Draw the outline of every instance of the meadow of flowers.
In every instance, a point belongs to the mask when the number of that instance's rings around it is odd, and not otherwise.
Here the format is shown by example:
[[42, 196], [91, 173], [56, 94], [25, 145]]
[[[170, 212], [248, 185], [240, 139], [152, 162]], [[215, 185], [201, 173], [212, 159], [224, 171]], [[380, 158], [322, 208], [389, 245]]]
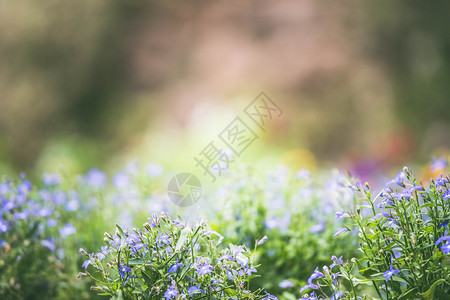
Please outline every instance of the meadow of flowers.
[[131, 163], [112, 176], [93, 168], [83, 175], [43, 174], [41, 182], [30, 182], [24, 174], [17, 178], [3, 178], [0, 183], [0, 299], [91, 299], [95, 298], [130, 299], [443, 299], [450, 299], [450, 235], [448, 228], [450, 217], [450, 182], [445, 170], [446, 160], [438, 160], [441, 176], [419, 179], [412, 170], [405, 168], [376, 190], [336, 170], [312, 174], [306, 170], [295, 172], [281, 166], [262, 174], [253, 174], [251, 168], [243, 168], [229, 174], [219, 188], [206, 193], [201, 204], [179, 209], [168, 200], [165, 193], [165, 171], [160, 165]]

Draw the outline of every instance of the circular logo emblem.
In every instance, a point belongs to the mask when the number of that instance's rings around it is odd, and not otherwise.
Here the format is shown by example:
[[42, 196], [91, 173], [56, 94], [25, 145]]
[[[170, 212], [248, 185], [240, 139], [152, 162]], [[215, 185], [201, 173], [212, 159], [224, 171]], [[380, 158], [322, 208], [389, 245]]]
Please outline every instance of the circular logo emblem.
[[190, 173], [180, 173], [173, 177], [170, 181], [168, 185], [168, 195], [171, 201], [176, 205], [183, 207], [187, 207], [192, 205], [197, 202], [200, 198], [202, 193], [202, 187], [200, 182], [198, 178], [194, 175]]

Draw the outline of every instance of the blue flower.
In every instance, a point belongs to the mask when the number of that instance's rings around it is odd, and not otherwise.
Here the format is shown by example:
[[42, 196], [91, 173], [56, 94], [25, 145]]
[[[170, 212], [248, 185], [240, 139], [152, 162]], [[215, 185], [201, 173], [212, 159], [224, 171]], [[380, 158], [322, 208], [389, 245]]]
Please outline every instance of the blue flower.
[[336, 218], [350, 217], [350, 216], [349, 214], [344, 212], [344, 210], [343, 210], [336, 212]]
[[331, 273], [331, 277], [332, 281], [335, 286], [338, 286], [338, 282], [337, 279], [340, 273], [338, 272], [336, 273]]
[[89, 259], [83, 262], [82, 267], [86, 269], [89, 265], [93, 265], [94, 262], [93, 261], [94, 253], [90, 253], [92, 254], [89, 254]]
[[430, 168], [432, 172], [436, 172], [445, 169], [448, 165], [447, 161], [445, 158], [441, 158], [437, 159], [433, 157], [431, 160], [430, 167]]
[[408, 192], [405, 192], [401, 193], [396, 193], [392, 195], [399, 200], [405, 199], [408, 200], [413, 196]]
[[107, 178], [104, 172], [101, 171], [95, 168], [91, 168], [88, 172], [84, 177], [83, 179], [84, 183], [92, 187], [97, 188], [102, 188], [106, 186], [107, 182]]
[[439, 186], [445, 186], [446, 183], [448, 183], [448, 179], [447, 178], [443, 178], [443, 177], [442, 173], [435, 181], [435, 187], [437, 188]]
[[47, 173], [44, 173], [42, 177], [42, 180], [45, 186], [50, 187], [50, 186], [59, 185], [61, 181], [61, 178], [59, 174], [55, 173], [51, 174]]
[[445, 220], [439, 224], [439, 229], [442, 228], [446, 228], [448, 226], [450, 219], [446, 219], [448, 220]]
[[414, 181], [411, 188], [407, 191], [410, 193], [414, 191], [424, 191], [424, 188], [420, 186], [416, 186], [416, 182]]
[[124, 264], [119, 264], [119, 274], [122, 279], [126, 274], [127, 273], [131, 272], [131, 268], [123, 265]]
[[120, 172], [116, 174], [115, 174], [112, 180], [114, 186], [118, 189], [123, 189], [127, 188], [130, 184], [131, 182], [129, 176], [124, 172]]
[[15, 212], [14, 214], [14, 218], [17, 220], [21, 219], [22, 220], [27, 220], [29, 216], [29, 212], [28, 210], [24, 210], [21, 212]]
[[338, 259], [337, 257], [333, 255], [331, 258], [331, 260], [334, 262], [330, 265], [330, 269], [332, 269], [334, 266], [343, 264], [343, 255], [341, 255]]
[[390, 277], [400, 272], [399, 270], [395, 269], [393, 269], [393, 265], [391, 263], [390, 268], [390, 269], [384, 272], [383, 277], [385, 277], [386, 282], [388, 281]]
[[50, 240], [42, 240], [41, 243], [41, 245], [47, 248], [52, 251], [56, 250], [55, 249], [55, 246], [53, 242]]
[[438, 239], [435, 243], [436, 247], [437, 246], [441, 243], [445, 241], [445, 243], [441, 245], [441, 250], [445, 255], [450, 254], [450, 236], [447, 236], [447, 231], [445, 231], [444, 235]]
[[165, 292], [164, 296], [166, 300], [169, 299], [173, 298], [171, 297], [176, 297], [177, 293], [178, 295], [178, 290], [176, 290], [174, 286], [172, 286]]
[[234, 258], [232, 256], [228, 255], [224, 255], [222, 256], [217, 259], [219, 262], [225, 259], [227, 260], [234, 261]]
[[323, 222], [321, 222], [317, 224], [312, 226], [313, 227], [310, 227], [309, 231], [311, 234], [315, 234], [321, 232], [325, 230], [325, 226]]
[[279, 287], [284, 289], [287, 288], [294, 286], [294, 285], [291, 281], [287, 280], [284, 280], [279, 283]]
[[252, 267], [253, 268], [248, 268], [248, 265], [246, 265], [243, 270], [240, 270], [239, 273], [240, 276], [243, 276], [245, 272], [248, 276], [251, 276], [252, 273], [256, 273], [257, 271], [256, 269]]
[[308, 279], [307, 282], [310, 284], [313, 282], [311, 281], [319, 278], [324, 277], [324, 274], [323, 273], [319, 271], [318, 267], [317, 266], [313, 273]]
[[169, 274], [173, 272], [177, 272], [178, 268], [184, 266], [182, 263], [176, 263], [172, 265], [171, 265], [168, 270], [168, 272]]
[[205, 293], [204, 291], [200, 289], [200, 284], [197, 286], [193, 286], [189, 287], [188, 292], [188, 296], [190, 296], [190, 297], [195, 294], [204, 293]]
[[257, 245], [261, 245], [265, 243], [268, 239], [268, 238], [269, 237], [265, 236], [259, 241], [258, 241]]
[[342, 233], [349, 231], [349, 229], [347, 228], [338, 228], [337, 232], [333, 235], [335, 237]]
[[75, 234], [77, 230], [76, 229], [71, 223], [67, 223], [63, 226], [65, 227], [60, 228], [59, 231], [60, 235], [64, 238], [70, 235]]
[[10, 190], [10, 181], [7, 181], [0, 184], [0, 195], [3, 195], [9, 192]]
[[395, 178], [392, 182], [396, 183], [398, 185], [403, 187], [405, 186], [403, 182], [403, 181], [406, 177], [406, 173], [403, 171], [402, 171], [398, 173]]
[[32, 187], [31, 183], [28, 181], [24, 181], [24, 182], [17, 186], [16, 188], [19, 195], [25, 195], [29, 192], [31, 191]]
[[213, 267], [207, 262], [205, 262], [195, 271], [200, 275], [205, 275], [212, 272], [213, 271]]
[[155, 164], [148, 164], [146, 168], [147, 173], [150, 178], [155, 178], [160, 176], [163, 174], [164, 170], [162, 166]]
[[246, 251], [242, 246], [237, 246], [233, 253], [234, 257], [235, 256], [243, 252], [247, 252]]
[[278, 300], [278, 298], [274, 296], [269, 294], [265, 291], [266, 295], [263, 299], [262, 297], [262, 300], [270, 300], [268, 299], [273, 300]]
[[305, 294], [301, 299], [312, 300], [317, 300], [317, 298], [314, 291], [309, 295]]

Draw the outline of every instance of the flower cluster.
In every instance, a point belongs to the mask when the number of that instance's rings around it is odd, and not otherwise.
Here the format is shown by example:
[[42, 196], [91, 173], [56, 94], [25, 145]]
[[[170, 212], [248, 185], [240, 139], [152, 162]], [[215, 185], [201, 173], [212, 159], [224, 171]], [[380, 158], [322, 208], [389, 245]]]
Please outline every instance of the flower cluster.
[[[255, 281], [258, 286], [265, 287], [278, 294], [290, 294], [295, 298], [295, 287], [308, 278], [308, 271], [318, 265], [325, 264], [329, 259], [329, 253], [338, 249], [347, 255], [354, 255], [358, 254], [356, 239], [350, 236], [338, 240], [332, 237], [336, 229], [344, 226], [345, 218], [334, 218], [334, 212], [339, 208], [350, 210], [354, 208], [355, 194], [347, 188], [349, 178], [342, 173], [335, 171], [319, 173], [314, 176], [305, 169], [292, 174], [284, 167], [280, 167], [268, 172], [261, 178], [244, 169], [226, 185], [219, 189], [215, 198], [223, 199], [223, 204], [214, 211], [215, 228], [225, 233], [228, 239], [235, 243], [244, 242], [249, 248], [253, 246], [253, 236], [270, 236], [266, 246], [262, 249], [258, 258], [262, 265], [259, 272], [264, 275]], [[215, 203], [219, 201], [211, 199], [208, 203]]]
[[[178, 220], [171, 220], [166, 214], [162, 213], [148, 219], [141, 230], [134, 228], [130, 231], [124, 230], [118, 225], [114, 235], [105, 232], [105, 244], [99, 252], [87, 253], [84, 249], [80, 250], [87, 258], [83, 264], [85, 271], [80, 275], [90, 275], [97, 284], [91, 288], [102, 294], [114, 296], [120, 295], [128, 299], [188, 299], [240, 299], [244, 298], [257, 299], [276, 299], [272, 295], [262, 294], [262, 290], [250, 291], [249, 286], [249, 281], [256, 276], [257, 270], [254, 264], [255, 253], [251, 251], [246, 247], [233, 245], [223, 249], [218, 248], [224, 238], [220, 234], [210, 228], [204, 220], [198, 220], [194, 225], [190, 226]], [[255, 244], [260, 245], [267, 241], [266, 236]]]
[[[424, 187], [420, 181], [416, 179], [410, 170], [405, 167], [403, 171], [398, 173], [395, 178], [388, 182], [380, 193], [374, 197], [368, 184], [355, 186], [354, 189], [362, 195], [362, 202], [355, 211], [339, 211], [336, 216], [346, 220], [345, 226], [337, 231], [336, 235], [349, 231], [353, 233], [359, 240], [360, 248], [363, 254], [361, 258], [353, 258], [350, 263], [344, 263], [339, 260], [332, 265], [339, 267], [338, 277], [346, 279], [353, 290], [344, 292], [345, 297], [356, 299], [357, 295], [361, 292], [360, 285], [371, 285], [380, 299], [410, 299], [414, 298], [435, 299], [446, 299], [450, 293], [450, 237], [447, 230], [450, 217], [450, 202], [449, 179], [441, 175], [435, 179], [431, 179], [428, 187]], [[317, 290], [320, 286], [311, 281], [315, 279], [325, 277], [325, 273], [321, 273], [317, 270], [311, 277], [306, 288]], [[328, 294], [323, 289], [318, 292], [323, 296], [333, 294], [338, 282], [329, 281], [324, 285], [329, 287]], [[358, 269], [358, 274], [354, 275], [350, 272], [353, 268]]]
[[44, 174], [43, 179], [45, 187], [38, 191], [22, 174], [20, 180], [5, 180], [0, 183], [0, 271], [0, 297], [7, 297], [13, 295], [17, 297], [25, 297], [31, 293], [39, 293], [48, 297], [54, 294], [54, 290], [48, 287], [55, 287], [57, 283], [54, 278], [55, 270], [64, 268], [65, 253], [63, 239], [68, 246], [72, 237], [77, 231], [70, 218], [70, 207], [65, 206], [71, 196], [59, 189], [61, 178], [56, 174]]

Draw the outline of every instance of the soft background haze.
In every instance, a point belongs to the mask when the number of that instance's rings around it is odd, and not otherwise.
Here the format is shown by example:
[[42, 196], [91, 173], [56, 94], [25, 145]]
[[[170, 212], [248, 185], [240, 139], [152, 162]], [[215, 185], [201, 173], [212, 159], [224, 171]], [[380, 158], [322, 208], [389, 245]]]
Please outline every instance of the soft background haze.
[[284, 115], [270, 124], [269, 131], [239, 160], [246, 163], [285, 164], [298, 169], [329, 165], [349, 170], [365, 178], [411, 162], [424, 163], [431, 157], [445, 154], [450, 144], [449, 130], [450, 120], [450, 2], [434, 1], [432, 5], [421, 1], [375, 2], [337, 1], [86, 1], [19, 1], [7, 0], [0, 3], [0, 174], [16, 174], [22, 170], [35, 177], [44, 171], [84, 172], [93, 166], [112, 171], [135, 159], [158, 163], [170, 171], [195, 169], [194, 157], [261, 91], [266, 92], [284, 111]]

